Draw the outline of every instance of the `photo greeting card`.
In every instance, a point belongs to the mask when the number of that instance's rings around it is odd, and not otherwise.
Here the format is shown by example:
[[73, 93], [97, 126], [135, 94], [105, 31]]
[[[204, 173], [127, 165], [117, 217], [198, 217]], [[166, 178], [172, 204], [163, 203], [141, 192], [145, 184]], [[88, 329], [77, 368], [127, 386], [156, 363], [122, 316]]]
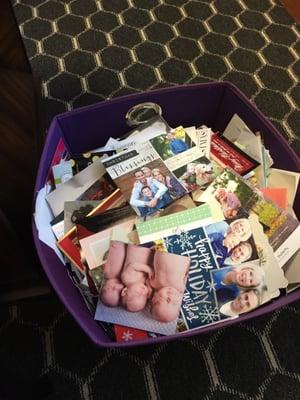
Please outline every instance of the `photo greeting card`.
[[187, 128], [179, 127], [166, 134], [159, 135], [151, 139], [150, 142], [166, 165], [174, 174], [188, 192], [198, 189], [207, 187], [208, 185], [221, 170], [217, 164], [211, 162], [209, 158], [211, 141], [210, 139], [211, 133], [210, 128], [205, 127], [197, 129], [193, 127]]
[[[250, 308], [241, 309], [240, 313], [247, 312], [261, 304], [279, 295], [279, 288], [284, 288], [288, 284], [286, 280], [260, 223], [256, 215], [240, 217], [210, 223], [204, 218], [195, 219], [198, 226], [193, 225], [192, 220], [188, 223], [187, 212], [182, 212], [180, 216], [174, 214], [175, 221], [169, 218], [161, 218], [136, 225], [141, 243], [150, 237], [153, 242], [146, 244], [151, 247], [154, 243], [158, 250], [191, 257], [191, 264], [182, 303], [181, 313], [186, 329], [190, 329], [202, 327], [212, 323], [217, 323], [225, 318], [233, 317], [220, 312], [220, 308], [224, 302], [233, 301], [233, 307], [243, 302], [244, 297], [248, 296], [253, 298]], [[215, 286], [214, 277], [210, 272], [218, 269], [231, 272], [226, 283], [222, 282], [219, 286]], [[197, 207], [203, 210], [208, 204]], [[180, 219], [185, 214], [184, 223]], [[216, 276], [225, 273], [220, 271]], [[152, 228], [151, 233], [147, 228]], [[256, 291], [250, 293], [252, 289]], [[179, 330], [184, 330], [182, 326]]]
[[118, 241], [112, 241], [109, 250], [104, 267], [104, 281], [100, 291], [95, 317], [96, 320], [105, 321], [160, 334], [171, 334], [175, 333], [190, 264], [190, 258], [165, 252], [155, 251], [149, 248], [125, 243]]
[[210, 141], [211, 129], [206, 127], [196, 129], [192, 127], [186, 129], [180, 127], [156, 136], [143, 143], [139, 143], [134, 147], [120, 152], [116, 155], [105, 159], [103, 163], [111, 177], [140, 216], [145, 217], [157, 214], [157, 211], [163, 209], [174, 200], [193, 190], [206, 188], [221, 171], [220, 166], [209, 160]]
[[253, 213], [257, 215], [261, 224], [263, 225], [265, 234], [266, 234], [279, 262], [281, 268], [288, 260], [299, 248], [300, 244], [298, 239], [300, 231], [300, 226], [298, 220], [292, 216], [289, 212], [280, 208], [270, 200], [266, 199], [259, 190], [251, 186], [233, 171], [229, 169], [225, 169], [213, 182], [199, 198], [198, 201], [209, 202], [218, 202], [224, 216], [229, 219], [235, 217], [242, 216], [246, 213]]
[[103, 160], [103, 164], [111, 177], [139, 216], [146, 217], [156, 213], [170, 204], [176, 199], [182, 197], [187, 192], [177, 179], [164, 163], [150, 142], [146, 142], [138, 145], [134, 150], [123, 151], [115, 156], [109, 157]]
[[181, 309], [181, 315], [185, 324], [186, 329], [190, 329], [199, 328], [219, 321], [228, 318], [219, 313], [214, 286], [210, 275], [210, 271], [218, 268], [218, 264], [214, 255], [207, 235], [203, 227], [186, 230], [180, 233], [153, 241], [159, 250], [174, 254], [190, 257], [191, 261], [186, 287], [183, 295], [183, 299]]
[[[268, 293], [267, 288], [264, 284], [264, 270], [258, 265], [254, 263], [249, 264], [247, 263], [240, 266], [232, 266], [224, 267], [210, 271], [211, 279], [215, 292], [217, 306], [220, 316], [225, 317], [236, 317], [244, 313], [249, 312], [268, 301], [273, 297]], [[276, 295], [279, 296], [279, 290]], [[246, 285], [250, 286], [252, 287], [246, 287]]]

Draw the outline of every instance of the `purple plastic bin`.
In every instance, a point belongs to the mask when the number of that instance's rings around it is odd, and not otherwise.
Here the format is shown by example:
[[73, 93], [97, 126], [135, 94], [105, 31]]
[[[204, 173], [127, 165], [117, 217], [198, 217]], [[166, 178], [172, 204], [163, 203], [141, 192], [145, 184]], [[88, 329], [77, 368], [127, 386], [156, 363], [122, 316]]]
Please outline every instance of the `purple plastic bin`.
[[[225, 82], [211, 83], [179, 86], [136, 94], [105, 101], [58, 115], [53, 120], [49, 129], [37, 174], [35, 192], [44, 186], [49, 166], [59, 139], [62, 135], [71, 152], [80, 153], [96, 148], [104, 144], [109, 137], [119, 137], [131, 130], [125, 123], [125, 115], [132, 106], [144, 102], [156, 102], [162, 107], [163, 115], [170, 125], [174, 127], [178, 125], [188, 126], [204, 124], [216, 131], [223, 131], [234, 113], [238, 114], [245, 122], [253, 132], [258, 131], [262, 132], [266, 147], [270, 149], [275, 163], [274, 167], [300, 172], [300, 160], [282, 136], [261, 112], [232, 84]], [[90, 314], [80, 294], [70, 279], [65, 268], [53, 251], [39, 240], [36, 228], [33, 221], [33, 232], [36, 248], [42, 265], [53, 287], [64, 305], [69, 311], [83, 330], [97, 346], [106, 347], [123, 347], [166, 342], [176, 339], [189, 337], [209, 332], [259, 316], [300, 299], [300, 290], [274, 300], [270, 303], [239, 318], [197, 330], [189, 331], [179, 335], [166, 336], [154, 339], [121, 343], [112, 342], [103, 330]], [[295, 213], [300, 217], [300, 190], [297, 191]]]

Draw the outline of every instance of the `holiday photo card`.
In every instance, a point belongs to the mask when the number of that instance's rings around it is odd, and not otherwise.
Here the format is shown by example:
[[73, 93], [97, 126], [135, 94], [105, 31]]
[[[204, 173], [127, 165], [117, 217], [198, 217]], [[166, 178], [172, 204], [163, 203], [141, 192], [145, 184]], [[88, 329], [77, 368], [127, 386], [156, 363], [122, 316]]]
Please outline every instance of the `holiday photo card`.
[[178, 198], [186, 194], [186, 191], [177, 179], [164, 163], [154, 148], [148, 141], [137, 145], [135, 149], [122, 152], [114, 156], [104, 159], [103, 163], [111, 177], [139, 216], [146, 217], [155, 214]]
[[162, 334], [170, 334], [175, 333], [190, 264], [190, 258], [165, 252], [155, 251], [149, 248], [125, 243], [120, 241], [111, 241], [110, 246], [104, 267], [104, 281], [99, 293], [99, 301], [96, 312], [95, 319]]

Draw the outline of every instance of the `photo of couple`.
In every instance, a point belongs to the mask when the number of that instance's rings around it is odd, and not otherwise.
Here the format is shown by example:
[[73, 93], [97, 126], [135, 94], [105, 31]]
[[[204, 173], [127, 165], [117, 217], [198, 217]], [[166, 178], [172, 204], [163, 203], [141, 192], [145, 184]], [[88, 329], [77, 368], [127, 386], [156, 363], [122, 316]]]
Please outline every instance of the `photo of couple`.
[[246, 218], [239, 218], [232, 220], [226, 220], [211, 224], [205, 227], [206, 233], [210, 241], [211, 246], [217, 262], [220, 267], [224, 265], [233, 265], [240, 264], [247, 261], [258, 259], [258, 256], [253, 236], [251, 230], [250, 221]]
[[129, 202], [137, 211], [140, 216], [145, 217], [151, 215], [164, 208], [176, 199], [181, 197], [186, 194], [186, 190], [184, 188], [170, 171], [164, 166], [157, 166], [161, 163], [157, 160], [132, 172], [132, 176], [134, 180]]
[[108, 307], [121, 307], [130, 312], [135, 313], [143, 310], [149, 306], [151, 316], [155, 321], [166, 322], [176, 321], [179, 315], [184, 291], [190, 265], [190, 258], [174, 254], [157, 251], [144, 247], [131, 244], [127, 244], [119, 241], [112, 241], [107, 256], [104, 266], [104, 280], [101, 288], [99, 297], [101, 302]]
[[263, 302], [264, 294], [267, 293], [267, 287], [265, 284], [265, 276], [263, 268], [253, 263], [248, 263], [243, 265], [223, 267], [217, 270], [212, 270], [211, 275], [216, 293], [216, 297], [220, 313], [224, 316], [232, 317], [252, 310], [259, 306]]

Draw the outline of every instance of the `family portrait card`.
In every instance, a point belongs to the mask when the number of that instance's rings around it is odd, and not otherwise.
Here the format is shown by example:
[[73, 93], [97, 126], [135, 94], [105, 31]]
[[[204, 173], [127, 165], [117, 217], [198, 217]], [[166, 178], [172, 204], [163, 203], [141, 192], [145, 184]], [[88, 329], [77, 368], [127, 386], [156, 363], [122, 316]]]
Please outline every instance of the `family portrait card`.
[[182, 302], [181, 311], [181, 315], [185, 325], [186, 329], [200, 328], [209, 324], [216, 323], [227, 317], [220, 315], [216, 298], [214, 286], [211, 279], [210, 270], [218, 269], [218, 265], [211, 247], [210, 242], [203, 227], [199, 227], [176, 234], [153, 241], [159, 250], [190, 257], [191, 263]]
[[186, 191], [171, 171], [166, 166], [155, 149], [153, 147], [150, 142], [145, 142], [137, 145], [135, 149], [124, 151], [115, 156], [109, 157], [103, 160], [103, 164], [109, 174], [139, 216], [147, 217], [155, 214], [178, 198], [186, 194]]
[[149, 248], [125, 243], [118, 241], [112, 241], [104, 267], [104, 281], [100, 290], [95, 319], [115, 323], [156, 333], [165, 334], [175, 333], [190, 263], [190, 258], [165, 252], [155, 251]]
[[[187, 134], [186, 130], [182, 127], [178, 127], [168, 132], [158, 135], [150, 139], [149, 141], [154, 148], [157, 152], [163, 161], [167, 162], [167, 160], [170, 160], [175, 156], [188, 150], [196, 147], [196, 143], [192, 140], [190, 135]], [[199, 156], [203, 155], [201, 152]]]
[[175, 175], [183, 185], [188, 192], [189, 192], [201, 189], [202, 190], [206, 188], [214, 179], [217, 176], [222, 172], [223, 168], [214, 161], [209, 159], [205, 156], [201, 156], [201, 157], [194, 159], [190, 162], [186, 163], [187, 160], [184, 160], [183, 166], [179, 166], [183, 163], [178, 163], [174, 164], [174, 170], [172, 170]]
[[[240, 266], [230, 266], [212, 270], [210, 272], [212, 284], [215, 290], [216, 303], [221, 317], [235, 317], [253, 310], [271, 299], [267, 292], [267, 288], [264, 284], [264, 271], [262, 267], [253, 263], [249, 264], [245, 264]], [[253, 287], [244, 287], [242, 286], [251, 282]]]
[[215, 256], [218, 266], [221, 267], [225, 265], [230, 265], [239, 264], [244, 262], [258, 259], [258, 254], [250, 222], [248, 218], [238, 218], [236, 219], [220, 221], [204, 226], [205, 230]]

